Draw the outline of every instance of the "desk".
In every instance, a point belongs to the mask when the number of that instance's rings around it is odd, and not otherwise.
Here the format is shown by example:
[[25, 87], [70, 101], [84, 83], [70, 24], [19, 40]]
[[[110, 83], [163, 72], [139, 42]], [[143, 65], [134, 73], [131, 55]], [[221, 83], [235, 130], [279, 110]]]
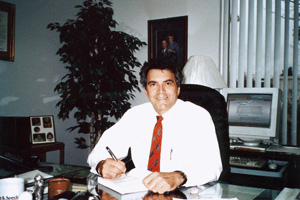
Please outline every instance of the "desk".
[[[300, 154], [296, 152], [292, 148], [288, 151], [284, 150], [280, 151], [274, 151], [272, 150], [268, 151], [268, 149], [265, 151], [238, 150], [232, 149], [230, 151], [230, 156], [238, 156], [251, 157], [267, 159], [276, 163], [276, 161], [284, 161], [288, 162], [288, 166], [283, 175], [282, 178], [271, 178], [267, 176], [263, 176], [243, 175], [235, 173], [231, 174], [229, 182], [233, 184], [241, 185], [253, 187], [258, 187], [281, 190], [285, 187], [296, 188], [300, 188]], [[299, 152], [300, 150], [295, 149]]]
[[19, 151], [25, 155], [38, 155], [41, 159], [42, 162], [46, 162], [46, 152], [58, 150], [60, 151], [60, 164], [64, 164], [64, 143], [60, 142], [52, 142], [54, 143], [37, 144], [33, 144], [30, 146], [23, 149], [19, 149], [21, 150]]
[[[227, 198], [233, 199], [237, 198], [239, 200], [253, 200], [264, 199], [273, 200], [279, 195], [280, 191], [276, 190], [271, 190], [259, 188], [250, 187], [233, 185], [231, 184], [221, 183], [215, 182], [217, 183], [211, 183], [201, 188], [196, 187], [180, 188], [180, 192], [172, 193], [168, 195], [162, 195], [150, 193], [145, 193], [147, 194], [141, 192], [136, 194], [130, 194], [121, 196], [116, 194], [116, 192], [105, 189], [104, 192], [99, 192], [103, 200], [115, 200], [140, 199], [150, 200], [155, 199], [168, 200], [173, 198], [186, 199], [219, 199], [224, 198], [229, 199]], [[196, 189], [199, 191], [198, 194], [191, 194], [191, 191]]]
[[[182, 193], [186, 198], [194, 199], [207, 197], [205, 198], [234, 198], [236, 197], [240, 200], [263, 199], [275, 199], [279, 195], [280, 191], [276, 190], [271, 190], [259, 188], [250, 187], [233, 185], [233, 184], [220, 183], [216, 182], [217, 183], [211, 183], [204, 186], [198, 188], [199, 192], [198, 195], [192, 195], [190, 190], [195, 187], [184, 188], [186, 187], [181, 188], [179, 192], [169, 194], [171, 195], [175, 195], [178, 197], [182, 197]], [[70, 178], [72, 183], [78, 183], [77, 181], [79, 176], [83, 180], [87, 180], [88, 176], [89, 188], [93, 188], [91, 183], [95, 184], [92, 193], [85, 193], [81, 194], [86, 198], [79, 198], [82, 199], [88, 199], [88, 195], [99, 195], [104, 200], [109, 200], [126, 199], [124, 196], [120, 198], [115, 198], [116, 195], [112, 196], [114, 193], [109, 192], [109, 189], [104, 191], [105, 190], [100, 190], [95, 176], [91, 176], [89, 172], [89, 168], [85, 167], [72, 166], [68, 165], [54, 164], [49, 164], [54, 167], [53, 171], [49, 173], [57, 177], [66, 177]], [[171, 197], [166, 195], [150, 194], [146, 192], [137, 194], [141, 196], [135, 196], [135, 199], [143, 199], [147, 200], [154, 199], [168, 199]], [[47, 195], [44, 195], [44, 200], [47, 200]], [[73, 178], [77, 178], [73, 182], [72, 180]], [[80, 181], [81, 183], [86, 185], [88, 183], [84, 183]], [[89, 180], [94, 178], [94, 181]], [[46, 163], [45, 165], [50, 165]]]
[[90, 173], [90, 169], [89, 167], [79, 166], [69, 165], [54, 163], [40, 163], [40, 167], [49, 166], [53, 167], [53, 170], [49, 172], [45, 172], [52, 175], [55, 177], [60, 177], [69, 178], [73, 184], [74, 183], [75, 183], [87, 185], [87, 178]]

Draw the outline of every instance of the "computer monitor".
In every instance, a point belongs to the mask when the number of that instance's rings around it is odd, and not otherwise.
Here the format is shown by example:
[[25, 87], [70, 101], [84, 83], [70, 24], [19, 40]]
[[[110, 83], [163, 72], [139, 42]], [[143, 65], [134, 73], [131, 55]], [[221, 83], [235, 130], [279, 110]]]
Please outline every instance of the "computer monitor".
[[281, 90], [278, 88], [224, 88], [221, 92], [227, 102], [227, 106], [229, 127], [229, 134], [230, 138], [235, 139], [241, 141], [246, 145], [255, 146], [262, 142], [272, 142], [278, 143], [278, 139], [280, 134], [281, 114]]

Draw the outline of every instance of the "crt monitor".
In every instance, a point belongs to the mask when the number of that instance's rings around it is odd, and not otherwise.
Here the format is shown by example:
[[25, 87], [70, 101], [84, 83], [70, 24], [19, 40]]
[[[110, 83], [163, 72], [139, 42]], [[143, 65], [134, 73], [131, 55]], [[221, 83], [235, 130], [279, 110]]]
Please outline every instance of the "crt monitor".
[[227, 103], [228, 118], [229, 128], [229, 136], [242, 142], [247, 145], [255, 146], [262, 142], [273, 143], [278, 143], [279, 133], [280, 133], [281, 107], [281, 90], [278, 88], [226, 88], [221, 91]]

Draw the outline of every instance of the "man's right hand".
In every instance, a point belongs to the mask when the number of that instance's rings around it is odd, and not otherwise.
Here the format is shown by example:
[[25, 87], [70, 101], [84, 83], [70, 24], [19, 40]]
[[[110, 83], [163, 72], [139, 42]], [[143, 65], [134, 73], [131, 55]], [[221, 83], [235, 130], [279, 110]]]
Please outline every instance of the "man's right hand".
[[106, 178], [111, 179], [121, 177], [119, 176], [123, 175], [121, 174], [126, 172], [126, 167], [124, 162], [120, 160], [116, 161], [115, 160], [111, 158], [107, 158], [106, 160], [103, 160], [98, 163], [97, 168], [97, 172], [104, 178]]

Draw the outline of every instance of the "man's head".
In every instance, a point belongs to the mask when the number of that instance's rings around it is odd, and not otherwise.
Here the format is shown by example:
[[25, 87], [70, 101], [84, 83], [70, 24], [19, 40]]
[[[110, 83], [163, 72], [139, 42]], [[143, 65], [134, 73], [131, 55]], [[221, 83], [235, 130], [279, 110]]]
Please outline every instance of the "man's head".
[[167, 47], [167, 41], [166, 40], [162, 40], [162, 43], [161, 44], [163, 49], [166, 49]]
[[174, 37], [174, 36], [170, 34], [168, 37], [168, 39], [169, 43], [173, 43]]
[[161, 115], [168, 111], [176, 102], [178, 96], [180, 92], [180, 86], [182, 79], [182, 74], [179, 65], [166, 58], [162, 59], [153, 59], [145, 63], [141, 70], [140, 75], [141, 80], [140, 81], [144, 88], [145, 93], [149, 100], [152, 104], [157, 113]]

